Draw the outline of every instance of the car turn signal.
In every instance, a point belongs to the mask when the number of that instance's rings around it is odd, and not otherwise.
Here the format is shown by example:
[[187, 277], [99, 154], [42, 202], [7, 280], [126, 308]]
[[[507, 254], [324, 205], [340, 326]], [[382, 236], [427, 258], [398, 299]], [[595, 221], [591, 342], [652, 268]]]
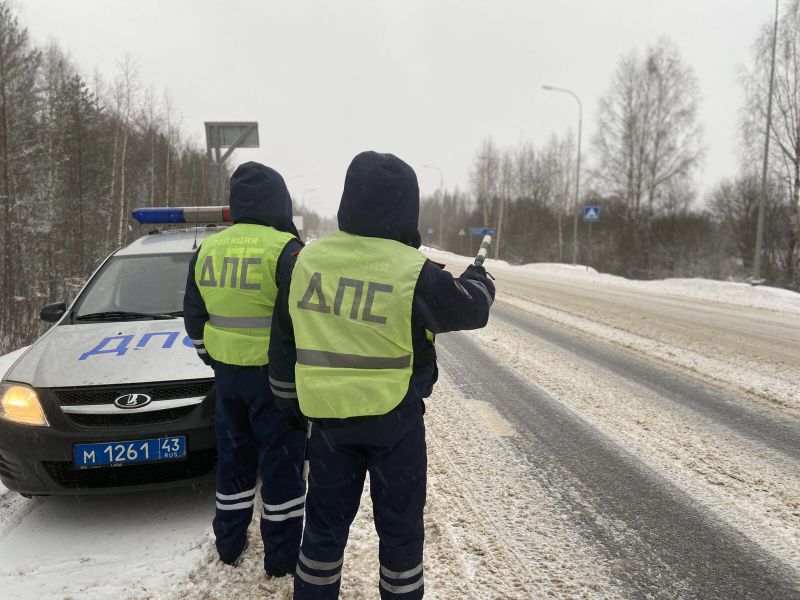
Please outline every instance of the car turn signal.
[[0, 388], [0, 418], [17, 423], [40, 426], [49, 426], [35, 390], [25, 386], [10, 384], [2, 384]]

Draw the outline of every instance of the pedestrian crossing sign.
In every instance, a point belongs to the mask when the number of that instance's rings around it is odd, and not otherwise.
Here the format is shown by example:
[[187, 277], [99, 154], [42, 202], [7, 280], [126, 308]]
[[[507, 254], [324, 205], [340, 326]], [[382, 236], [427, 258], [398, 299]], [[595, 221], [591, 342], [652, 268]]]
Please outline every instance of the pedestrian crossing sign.
[[584, 208], [584, 215], [583, 220], [587, 222], [595, 222], [599, 221], [599, 216], [600, 210], [599, 206], [588, 206]]

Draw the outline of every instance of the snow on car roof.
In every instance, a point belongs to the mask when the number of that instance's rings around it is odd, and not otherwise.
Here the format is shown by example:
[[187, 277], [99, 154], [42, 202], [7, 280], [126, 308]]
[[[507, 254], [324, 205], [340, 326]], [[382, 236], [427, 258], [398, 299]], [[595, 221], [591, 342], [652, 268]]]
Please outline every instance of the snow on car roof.
[[157, 233], [152, 233], [138, 239], [117, 252], [116, 256], [127, 256], [151, 254], [182, 253], [192, 253], [197, 249], [194, 247], [196, 238], [197, 246], [208, 237], [223, 230], [225, 226], [214, 226], [212, 227], [202, 227], [187, 229], [179, 229], [161, 230]]

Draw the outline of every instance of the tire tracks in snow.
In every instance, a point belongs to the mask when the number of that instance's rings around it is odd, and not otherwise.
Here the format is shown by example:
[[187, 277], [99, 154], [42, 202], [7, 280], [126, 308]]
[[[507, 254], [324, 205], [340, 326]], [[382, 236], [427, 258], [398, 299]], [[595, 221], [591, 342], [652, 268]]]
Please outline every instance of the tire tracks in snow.
[[648, 388], [668, 401], [681, 405], [748, 438], [800, 461], [800, 423], [754, 405], [745, 398], [659, 366], [620, 350], [584, 337], [578, 341], [575, 335], [520, 312], [496, 306], [492, 314], [494, 318], [531, 336], [539, 338], [598, 367]]
[[[520, 433], [513, 442], [519, 453], [527, 457], [531, 476], [540, 483], [591, 548], [602, 554], [612, 579], [629, 597], [678, 598], [788, 598], [800, 593], [800, 584], [795, 570], [763, 552], [761, 548], [594, 427], [568, 405], [526, 379], [483, 350], [464, 333], [444, 336], [440, 345], [443, 367], [465, 396], [489, 401]], [[497, 343], [509, 355], [516, 349], [504, 343]]]
[[[715, 389], [690, 377], [664, 369], [574, 334], [566, 334], [536, 320], [520, 318], [524, 328], [513, 327], [501, 319], [494, 319], [486, 330], [470, 334], [486, 349], [505, 360], [521, 375], [553, 391], [560, 400], [684, 491], [718, 513], [772, 554], [800, 571], [800, 462], [792, 456], [791, 444], [778, 433], [774, 439], [769, 437], [769, 423], [784, 424], [791, 432], [792, 421], [779, 411], [768, 410], [728, 391]], [[747, 418], [765, 419], [757, 429], [766, 435], [747, 435]]]
[[[573, 532], [557, 506], [549, 503], [545, 493], [527, 477], [527, 468], [507, 439], [496, 438], [469, 409], [453, 383], [445, 374], [427, 404], [428, 500], [425, 512], [425, 596], [434, 600], [526, 600], [540, 597], [595, 600], [619, 598], [596, 557], [584, 547], [579, 536]], [[265, 581], [262, 566], [263, 547], [258, 527], [259, 499], [249, 533], [250, 546], [241, 567], [235, 569], [219, 564], [211, 534], [198, 542], [204, 558], [170, 588], [168, 597], [174, 600], [227, 600], [250, 597], [268, 600], [289, 600], [293, 583], [288, 579]], [[340, 599], [345, 600], [378, 600], [378, 540], [372, 520], [372, 507], [367, 483], [345, 553]]]
[[507, 440], [493, 436], [494, 429], [469, 410], [467, 401], [474, 396], [461, 396], [453, 380], [444, 373], [435, 393], [428, 402], [429, 488], [430, 492], [428, 510], [434, 523], [448, 530], [468, 571], [454, 574], [456, 578], [468, 576], [478, 598], [495, 598], [507, 600], [545, 597], [568, 598], [613, 598], [617, 596], [599, 561], [582, 544], [580, 538], [561, 517], [559, 507], [549, 502], [544, 492], [527, 475], [527, 467]]

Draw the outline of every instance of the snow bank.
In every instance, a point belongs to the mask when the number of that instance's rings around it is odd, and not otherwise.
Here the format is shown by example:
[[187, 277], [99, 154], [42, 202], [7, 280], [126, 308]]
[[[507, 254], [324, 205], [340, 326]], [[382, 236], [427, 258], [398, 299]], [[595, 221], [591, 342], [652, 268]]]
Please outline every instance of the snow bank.
[[27, 500], [12, 492], [0, 505], [0, 597], [19, 600], [133, 598], [138, 599], [163, 598], [162, 591], [199, 561], [202, 553], [200, 540], [207, 536], [214, 512], [214, 486], [202, 486], [150, 492], [77, 497], [50, 497]]
[[[484, 263], [489, 272], [505, 272], [517, 275], [563, 279], [611, 288], [615, 287], [637, 292], [670, 297], [756, 308], [795, 314], [800, 314], [800, 293], [778, 288], [763, 286], [752, 286], [746, 283], [711, 280], [699, 278], [678, 278], [662, 280], [631, 280], [623, 277], [601, 273], [590, 267], [579, 265], [571, 265], [548, 263], [532, 263], [524, 265], [513, 266], [505, 261], [489, 259]], [[433, 249], [425, 251], [427, 255], [439, 262], [462, 264], [470, 262], [474, 259]]]

